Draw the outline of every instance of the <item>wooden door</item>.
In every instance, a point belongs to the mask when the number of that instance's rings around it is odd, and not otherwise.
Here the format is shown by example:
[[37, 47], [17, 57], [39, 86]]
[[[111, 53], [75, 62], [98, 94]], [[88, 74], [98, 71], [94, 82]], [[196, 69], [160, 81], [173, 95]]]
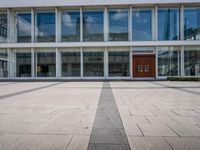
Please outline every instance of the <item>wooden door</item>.
[[148, 55], [144, 54], [146, 55], [133, 55], [133, 77], [155, 77], [155, 55]]

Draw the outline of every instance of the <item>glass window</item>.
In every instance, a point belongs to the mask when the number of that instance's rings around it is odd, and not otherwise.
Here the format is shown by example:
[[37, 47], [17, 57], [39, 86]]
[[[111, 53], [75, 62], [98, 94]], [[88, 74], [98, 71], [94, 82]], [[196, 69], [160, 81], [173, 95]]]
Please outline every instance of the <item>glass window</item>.
[[73, 42], [80, 41], [80, 12], [78, 11], [64, 11], [62, 14], [62, 41], [65, 42]]
[[200, 40], [200, 8], [185, 8], [184, 11], [184, 39], [187, 40]]
[[36, 28], [37, 35], [37, 40], [35, 41], [40, 42], [55, 42], [55, 13], [53, 12], [37, 12], [36, 15], [37, 30]]
[[104, 36], [103, 35], [103, 11], [83, 11], [83, 41], [103, 41]]
[[132, 14], [132, 37], [133, 41], [145, 41], [152, 40], [152, 10], [150, 9], [133, 9]]
[[55, 54], [56, 56], [55, 52], [36, 52], [36, 56], [37, 70], [37, 77], [55, 77], [56, 75], [56, 58]]
[[61, 53], [62, 59], [62, 76], [65, 77], [80, 77], [80, 52], [63, 52]]
[[0, 13], [0, 43], [6, 43], [7, 41], [7, 32], [8, 28], [7, 19], [7, 13]]
[[128, 10], [110, 10], [109, 13], [109, 41], [128, 41]]
[[103, 77], [104, 75], [104, 53], [102, 52], [83, 52], [83, 60], [84, 76], [89, 77]]
[[180, 48], [178, 47], [158, 47], [158, 76], [179, 76], [180, 74]]
[[158, 10], [158, 40], [179, 40], [179, 18], [180, 20], [179, 13], [179, 9], [177, 8], [161, 8], [159, 9]]
[[184, 66], [185, 71], [185, 75], [188, 76], [200, 76], [200, 47], [185, 47], [184, 54], [184, 62], [185, 68]]
[[22, 43], [31, 42], [31, 13], [17, 13], [17, 42]]
[[112, 77], [124, 77], [129, 76], [129, 53], [128, 51], [126, 52], [110, 52], [108, 53], [109, 59], [109, 76]]
[[31, 52], [16, 52], [16, 76], [19, 77], [31, 77]]
[[8, 54], [6, 49], [0, 49], [0, 78], [4, 77], [8, 77]]

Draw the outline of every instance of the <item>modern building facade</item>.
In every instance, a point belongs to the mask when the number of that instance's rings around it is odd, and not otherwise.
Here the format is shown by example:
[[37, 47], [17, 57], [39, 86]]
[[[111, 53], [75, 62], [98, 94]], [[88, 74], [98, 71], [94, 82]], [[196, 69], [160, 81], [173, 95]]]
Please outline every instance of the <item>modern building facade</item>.
[[101, 79], [125, 79], [152, 78], [156, 79], [163, 78], [170, 76], [200, 76], [200, 0], [170, 0], [166, 1], [158, 0], [112, 0], [108, 1], [104, 0], [99, 1], [95, 0], [82, 1], [80, 0], [50, 0], [30, 1], [22, 0], [0, 0], [0, 79]]

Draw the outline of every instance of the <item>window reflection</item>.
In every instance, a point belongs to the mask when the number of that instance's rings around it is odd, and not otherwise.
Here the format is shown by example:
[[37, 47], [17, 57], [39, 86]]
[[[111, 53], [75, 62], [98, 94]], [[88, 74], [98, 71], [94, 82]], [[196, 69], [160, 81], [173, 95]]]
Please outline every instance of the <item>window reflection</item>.
[[109, 76], [112, 77], [121, 77], [125, 76], [123, 77], [129, 76], [129, 52], [109, 52]]
[[184, 55], [185, 75], [188, 76], [200, 76], [200, 47], [185, 47]]
[[179, 18], [180, 20], [179, 13], [179, 9], [177, 8], [161, 8], [159, 9], [158, 10], [158, 40], [179, 40]]
[[103, 57], [104, 53], [102, 52], [83, 52], [83, 59], [84, 67], [83, 65], [84, 71], [84, 76], [89, 77], [103, 77], [104, 75], [104, 66], [103, 68], [104, 64], [104, 55]]
[[178, 47], [159, 47], [158, 50], [158, 76], [179, 76], [180, 74], [180, 48]]
[[128, 10], [110, 10], [109, 13], [109, 40], [112, 41], [128, 41]]
[[55, 52], [36, 52], [36, 56], [37, 68], [37, 77], [55, 77], [56, 75], [56, 67], [55, 63], [56, 59]]
[[184, 11], [184, 37], [185, 35], [184, 39], [187, 40], [200, 40], [200, 8], [185, 8]]
[[152, 10], [150, 9], [134, 9], [132, 12], [132, 37], [134, 41], [143, 41], [152, 40]]
[[62, 76], [65, 77], [80, 77], [80, 52], [63, 52], [61, 53], [62, 57]]
[[8, 28], [7, 21], [7, 13], [0, 13], [0, 43], [6, 43], [7, 41], [7, 32]]
[[62, 14], [62, 41], [65, 42], [71, 42], [80, 41], [80, 12], [78, 11], [64, 11]]
[[8, 54], [6, 49], [0, 49], [0, 78], [4, 77], [8, 77]]
[[31, 42], [31, 14], [29, 13], [17, 13], [17, 42], [21, 43], [30, 42]]
[[17, 52], [16, 55], [16, 76], [19, 77], [31, 77], [31, 53], [29, 52]]
[[55, 13], [53, 12], [37, 12], [36, 15], [37, 28], [36, 32], [37, 30], [37, 42], [55, 42]]
[[103, 11], [84, 11], [83, 14], [83, 40], [86, 41], [103, 41]]

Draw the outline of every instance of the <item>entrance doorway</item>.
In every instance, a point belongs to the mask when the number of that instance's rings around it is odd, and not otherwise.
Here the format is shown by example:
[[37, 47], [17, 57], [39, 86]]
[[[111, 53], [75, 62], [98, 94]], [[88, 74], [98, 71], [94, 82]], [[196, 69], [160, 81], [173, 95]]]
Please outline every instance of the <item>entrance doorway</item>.
[[144, 77], [146, 78], [151, 77], [155, 78], [155, 55], [149, 54], [140, 54], [138, 55], [133, 55], [133, 77], [142, 77], [140, 78]]

